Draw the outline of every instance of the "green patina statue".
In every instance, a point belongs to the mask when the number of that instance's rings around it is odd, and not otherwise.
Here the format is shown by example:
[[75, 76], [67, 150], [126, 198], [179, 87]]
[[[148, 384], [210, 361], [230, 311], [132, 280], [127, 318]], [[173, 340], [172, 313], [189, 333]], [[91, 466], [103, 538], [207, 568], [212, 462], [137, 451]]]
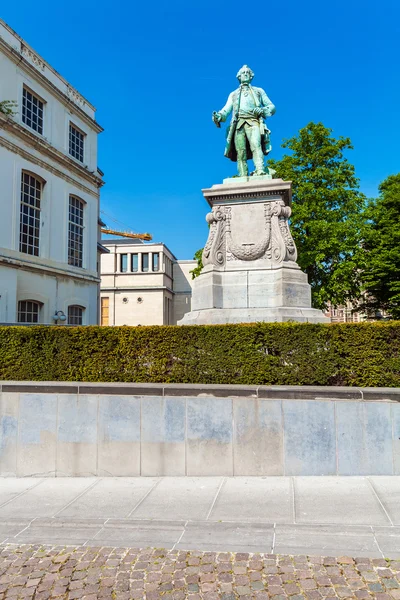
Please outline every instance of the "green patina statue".
[[225, 151], [225, 156], [238, 163], [238, 170], [239, 176], [248, 176], [247, 160], [252, 158], [255, 166], [254, 175], [263, 176], [271, 176], [264, 164], [264, 156], [271, 152], [270, 133], [263, 120], [273, 115], [276, 109], [263, 89], [250, 85], [255, 73], [245, 64], [236, 75], [241, 85], [229, 95], [226, 105], [218, 112], [213, 112], [212, 119], [219, 128], [220, 122], [224, 122], [232, 111], [232, 117], [230, 125], [227, 130], [227, 139]]

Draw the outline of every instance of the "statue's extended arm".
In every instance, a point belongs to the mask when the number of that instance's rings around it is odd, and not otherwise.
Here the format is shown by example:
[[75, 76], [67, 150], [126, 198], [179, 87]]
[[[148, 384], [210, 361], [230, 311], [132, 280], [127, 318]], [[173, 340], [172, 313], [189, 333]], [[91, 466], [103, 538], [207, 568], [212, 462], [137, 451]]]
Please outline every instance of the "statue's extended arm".
[[233, 93], [231, 93], [228, 98], [227, 102], [223, 108], [219, 111], [213, 113], [213, 121], [219, 126], [220, 121], [224, 122], [232, 111], [233, 107]]

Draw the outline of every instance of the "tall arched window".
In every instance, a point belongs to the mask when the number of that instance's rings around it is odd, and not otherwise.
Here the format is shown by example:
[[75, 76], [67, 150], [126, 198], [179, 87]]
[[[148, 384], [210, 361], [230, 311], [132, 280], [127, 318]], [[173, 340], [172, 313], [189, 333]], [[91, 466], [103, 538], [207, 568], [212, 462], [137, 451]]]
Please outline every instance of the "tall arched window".
[[20, 236], [19, 251], [25, 253], [39, 257], [40, 218], [41, 202], [44, 181], [27, 172], [22, 172], [21, 181], [20, 225]]
[[84, 202], [78, 198], [70, 194], [69, 201], [69, 217], [68, 240], [68, 264], [78, 267], [83, 267], [83, 241], [84, 219]]
[[83, 323], [83, 319], [84, 307], [77, 305], [71, 305], [69, 306], [68, 307], [68, 324], [71, 325], [82, 325]]
[[18, 302], [18, 323], [39, 323], [39, 319], [40, 313], [41, 303], [31, 300], [24, 300]]

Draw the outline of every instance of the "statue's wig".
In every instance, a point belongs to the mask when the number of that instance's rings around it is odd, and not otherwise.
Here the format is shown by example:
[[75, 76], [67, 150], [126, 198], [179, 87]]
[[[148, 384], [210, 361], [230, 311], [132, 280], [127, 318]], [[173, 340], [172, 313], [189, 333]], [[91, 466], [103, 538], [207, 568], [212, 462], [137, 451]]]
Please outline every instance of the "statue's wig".
[[236, 76], [239, 81], [240, 81], [240, 76], [241, 74], [244, 69], [248, 69], [250, 71], [251, 81], [254, 77], [254, 72], [247, 66], [249, 65], [243, 65], [239, 71], [238, 72]]

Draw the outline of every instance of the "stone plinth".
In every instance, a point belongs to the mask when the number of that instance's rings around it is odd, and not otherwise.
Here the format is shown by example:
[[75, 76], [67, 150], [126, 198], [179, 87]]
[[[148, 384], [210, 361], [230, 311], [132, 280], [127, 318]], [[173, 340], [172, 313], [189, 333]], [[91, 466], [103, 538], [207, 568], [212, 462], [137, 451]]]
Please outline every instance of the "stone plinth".
[[297, 252], [290, 230], [288, 220], [291, 214], [291, 183], [280, 179], [248, 178], [235, 179], [202, 191], [212, 210], [206, 217], [210, 227], [209, 236], [203, 252], [203, 272], [193, 283], [192, 310], [177, 324], [215, 324], [266, 321], [280, 321], [329, 322], [322, 312], [311, 308], [311, 289], [306, 274], [302, 272], [296, 262]]

